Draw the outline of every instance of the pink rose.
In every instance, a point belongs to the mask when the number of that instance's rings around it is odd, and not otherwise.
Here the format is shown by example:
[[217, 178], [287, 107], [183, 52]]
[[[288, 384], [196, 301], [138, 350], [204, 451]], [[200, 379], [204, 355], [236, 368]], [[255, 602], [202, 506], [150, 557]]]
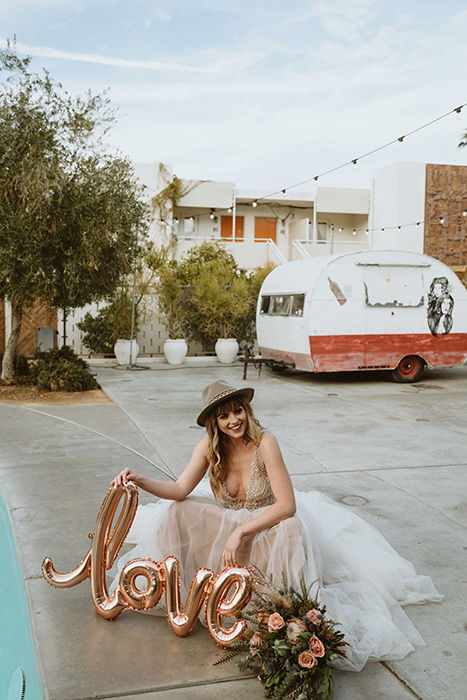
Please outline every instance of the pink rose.
[[282, 617], [279, 613], [276, 612], [269, 615], [268, 622], [268, 630], [271, 632], [278, 630], [284, 627], [285, 623]]
[[315, 657], [320, 658], [324, 657], [325, 653], [325, 648], [322, 642], [314, 634], [309, 641], [309, 647], [310, 651]]
[[256, 631], [252, 636], [249, 642], [250, 652], [253, 656], [259, 653], [259, 649], [257, 647], [260, 643], [261, 645], [262, 638], [260, 633]]
[[306, 617], [315, 625], [319, 625], [320, 624], [322, 620], [322, 616], [320, 612], [319, 611], [315, 609], [311, 609], [306, 613]]
[[286, 632], [286, 637], [287, 641], [291, 644], [296, 644], [299, 640], [299, 634], [302, 632], [307, 631], [307, 628], [305, 624], [301, 619], [297, 618], [293, 618], [287, 623]]
[[301, 667], [310, 669], [315, 667], [317, 665], [317, 661], [314, 655], [309, 651], [304, 651], [299, 654], [298, 659], [298, 663]]
[[259, 624], [268, 624], [269, 614], [266, 610], [263, 610], [258, 613], [257, 617]]

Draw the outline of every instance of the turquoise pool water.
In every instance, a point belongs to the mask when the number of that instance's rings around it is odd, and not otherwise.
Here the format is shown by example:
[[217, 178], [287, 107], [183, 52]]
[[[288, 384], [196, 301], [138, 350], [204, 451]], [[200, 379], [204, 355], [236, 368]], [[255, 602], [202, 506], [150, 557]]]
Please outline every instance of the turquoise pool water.
[[8, 510], [0, 492], [0, 669], [0, 700], [43, 700], [31, 630], [28, 606]]

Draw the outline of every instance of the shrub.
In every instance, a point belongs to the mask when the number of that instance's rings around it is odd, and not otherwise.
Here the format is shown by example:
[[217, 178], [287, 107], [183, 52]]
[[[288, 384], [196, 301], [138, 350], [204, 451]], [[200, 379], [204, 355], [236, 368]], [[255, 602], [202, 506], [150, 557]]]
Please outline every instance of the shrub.
[[[131, 334], [131, 324], [132, 302], [130, 296], [126, 290], [121, 290], [117, 296], [111, 300], [109, 304], [98, 312], [96, 316], [92, 316], [89, 312], [85, 314], [83, 320], [77, 323], [77, 327], [83, 332], [82, 342], [94, 353], [101, 354], [106, 354], [113, 353], [113, 348], [116, 341], [122, 338], [129, 339]], [[137, 329], [135, 316], [135, 334]]]
[[31, 369], [31, 381], [40, 391], [82, 391], [97, 388], [98, 384], [87, 363], [76, 355], [71, 348], [65, 346], [59, 349], [38, 353]]

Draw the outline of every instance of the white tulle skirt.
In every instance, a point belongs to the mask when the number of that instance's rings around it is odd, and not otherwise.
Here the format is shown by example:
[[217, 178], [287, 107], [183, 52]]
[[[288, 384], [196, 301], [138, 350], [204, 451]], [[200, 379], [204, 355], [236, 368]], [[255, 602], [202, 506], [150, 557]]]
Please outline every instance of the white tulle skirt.
[[[326, 607], [328, 616], [339, 623], [349, 645], [346, 658], [336, 661], [335, 666], [344, 670], [359, 671], [367, 661], [400, 659], [425, 642], [400, 606], [414, 603], [439, 602], [442, 598], [429, 577], [416, 574], [414, 566], [394, 550], [379, 532], [351, 511], [316, 491], [296, 493], [297, 511], [295, 516], [257, 534], [250, 543], [249, 561], [280, 582], [283, 572], [291, 584], [297, 584], [302, 574], [309, 585], [314, 584], [312, 591]], [[222, 552], [227, 538], [235, 528], [264, 510], [230, 510], [223, 507], [213, 497], [208, 483], [202, 482], [188, 498], [181, 502], [160, 501], [140, 506], [126, 541], [137, 546], [120, 558], [117, 565], [119, 571], [129, 559], [149, 557], [159, 562], [169, 555], [177, 556], [181, 565], [181, 594], [184, 601], [195, 571], [205, 566], [216, 572], [222, 570]]]

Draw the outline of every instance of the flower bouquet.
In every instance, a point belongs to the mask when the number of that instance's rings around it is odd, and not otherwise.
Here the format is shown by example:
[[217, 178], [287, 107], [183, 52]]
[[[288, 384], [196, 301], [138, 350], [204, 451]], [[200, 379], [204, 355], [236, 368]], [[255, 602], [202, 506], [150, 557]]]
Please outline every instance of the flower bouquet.
[[271, 578], [267, 578], [260, 572], [255, 572], [256, 584], [252, 602], [248, 609], [239, 615], [249, 623], [244, 638], [234, 644], [216, 663], [221, 664], [246, 651], [247, 655], [237, 661], [238, 669], [254, 671], [263, 684], [266, 698], [302, 700], [313, 698], [327, 700], [333, 697], [333, 678], [329, 662], [345, 654], [344, 634], [334, 629], [337, 623], [326, 618], [325, 609], [315, 598], [310, 597], [309, 590], [302, 578], [298, 589], [289, 586], [284, 579], [280, 589], [275, 586]]

